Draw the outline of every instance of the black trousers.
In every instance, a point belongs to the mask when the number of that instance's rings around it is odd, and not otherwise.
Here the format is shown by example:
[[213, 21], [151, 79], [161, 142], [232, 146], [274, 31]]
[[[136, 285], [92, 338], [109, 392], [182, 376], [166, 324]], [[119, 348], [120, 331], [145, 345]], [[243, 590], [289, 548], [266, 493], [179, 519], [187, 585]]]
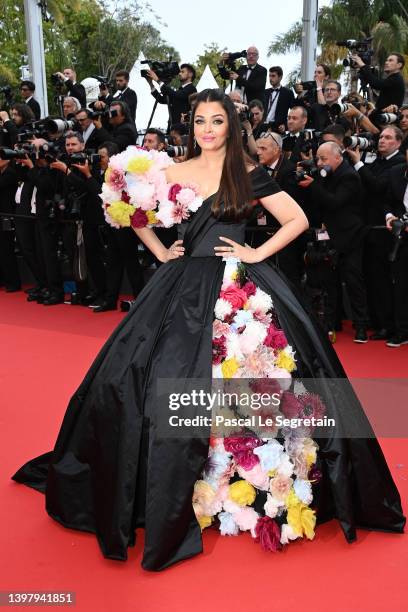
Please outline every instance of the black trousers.
[[95, 290], [98, 296], [104, 296], [106, 291], [106, 269], [104, 259], [104, 245], [100, 230], [100, 226], [84, 223], [83, 232], [88, 271]]
[[345, 283], [350, 302], [352, 318], [355, 327], [368, 327], [369, 321], [367, 302], [367, 296], [362, 267], [363, 247], [362, 245], [357, 248], [347, 253], [339, 253], [338, 266], [340, 277]]
[[397, 334], [408, 335], [408, 232], [402, 238], [396, 259], [391, 265], [392, 281], [393, 312], [394, 330]]
[[391, 332], [394, 327], [393, 300], [393, 285], [392, 280], [391, 265], [388, 258], [392, 248], [392, 235], [387, 229], [371, 229], [366, 238], [364, 246], [363, 263], [363, 271], [367, 289], [368, 306], [370, 319], [374, 329], [386, 329]]
[[33, 277], [38, 288], [45, 288], [47, 284], [46, 278], [45, 263], [43, 259], [41, 248], [40, 238], [37, 220], [34, 216], [32, 220], [16, 218], [15, 223], [16, 234], [23, 258]]
[[103, 230], [106, 247], [105, 255], [106, 259], [106, 288], [105, 297], [106, 301], [116, 303], [118, 299], [124, 270], [125, 268], [132, 290], [133, 296], [137, 297], [144, 285], [144, 281], [143, 270], [138, 257], [138, 251], [139, 241], [134, 231], [130, 228], [125, 228], [117, 229], [107, 226]]
[[6, 288], [20, 288], [21, 284], [17, 260], [15, 253], [15, 234], [14, 230], [4, 230], [1, 228], [2, 218], [0, 218], [0, 271], [2, 279]]

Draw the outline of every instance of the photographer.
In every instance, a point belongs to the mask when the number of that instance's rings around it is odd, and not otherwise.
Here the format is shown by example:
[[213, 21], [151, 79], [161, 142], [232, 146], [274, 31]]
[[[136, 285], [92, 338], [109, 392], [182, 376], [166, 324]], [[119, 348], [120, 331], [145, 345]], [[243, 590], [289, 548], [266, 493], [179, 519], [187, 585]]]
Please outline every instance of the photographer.
[[[197, 91], [193, 83], [196, 77], [195, 69], [192, 65], [184, 63], [180, 65], [179, 79], [180, 85], [177, 91], [165, 83], [161, 82], [157, 74], [152, 70], [148, 70], [145, 78], [150, 85], [153, 97], [161, 104], [168, 104], [169, 110], [170, 124], [179, 123], [183, 114], [189, 112], [190, 108], [189, 96]], [[160, 86], [160, 92], [153, 86], [152, 81], [157, 82]]]
[[67, 90], [67, 96], [76, 98], [79, 102], [79, 108], [86, 107], [86, 94], [84, 86], [76, 81], [76, 71], [72, 68], [65, 68], [62, 72], [58, 72], [53, 75], [62, 84], [64, 84]]
[[166, 139], [165, 135], [161, 130], [154, 128], [149, 128], [145, 133], [143, 143], [143, 147], [148, 151], [152, 150], [163, 151], [166, 146]]
[[109, 108], [109, 131], [102, 126], [101, 118], [99, 117], [93, 119], [98, 138], [115, 143], [118, 146], [119, 152], [123, 151], [130, 145], [135, 145], [137, 140], [137, 134], [134, 122], [132, 120], [126, 103], [121, 101], [113, 101]]
[[35, 84], [31, 81], [25, 80], [20, 83], [20, 94], [24, 101], [24, 103], [28, 105], [34, 114], [35, 120], [39, 120], [41, 116], [41, 109], [39, 104], [37, 100], [33, 97], [35, 90]]
[[408, 149], [408, 105], [403, 105], [399, 110], [399, 120], [398, 125], [401, 130], [403, 135], [403, 139], [400, 148], [400, 152], [405, 155], [405, 154]]
[[112, 96], [109, 92], [109, 89], [107, 83], [100, 83], [100, 95], [97, 100], [93, 105], [94, 110], [102, 110], [113, 103], [111, 102], [121, 101], [126, 103], [129, 109], [130, 116], [133, 122], [135, 122], [137, 103], [137, 93], [129, 87], [129, 80], [130, 76], [128, 71], [124, 70], [120, 70], [115, 74], [116, 91]]
[[348, 149], [348, 155], [360, 177], [366, 192], [364, 212], [365, 221], [370, 228], [365, 241], [364, 254], [364, 272], [366, 280], [369, 309], [374, 333], [369, 337], [373, 340], [383, 340], [390, 336], [393, 324], [392, 317], [392, 283], [388, 257], [392, 247], [392, 238], [382, 227], [384, 223], [384, 202], [389, 183], [391, 169], [405, 161], [403, 156], [399, 151], [402, 138], [402, 134], [396, 126], [387, 126], [380, 135], [377, 148], [377, 157], [373, 163], [365, 164], [361, 161], [361, 155], [359, 149]]
[[[354, 341], [360, 343], [368, 342], [366, 331], [369, 322], [368, 317], [366, 293], [362, 271], [362, 262], [363, 242], [366, 231], [362, 221], [361, 207], [362, 203], [362, 188], [360, 178], [357, 172], [344, 161], [340, 148], [335, 142], [328, 142], [321, 145], [318, 149], [316, 159], [318, 169], [325, 174], [325, 179], [321, 175], [316, 178], [307, 175], [298, 184], [309, 190], [314, 203], [318, 210], [321, 220], [328, 232], [332, 244], [339, 256], [338, 265], [340, 273], [346, 285], [351, 305], [352, 317], [356, 331]], [[334, 319], [331, 323], [331, 329], [334, 329]]]
[[387, 192], [384, 206], [386, 225], [392, 237], [392, 251], [393, 255], [391, 264], [392, 286], [392, 306], [393, 332], [385, 344], [390, 347], [398, 347], [404, 344], [408, 344], [408, 218], [408, 152], [406, 158], [406, 163], [396, 166], [390, 172]]
[[34, 115], [31, 109], [26, 104], [20, 103], [16, 103], [10, 106], [10, 112], [11, 118], [6, 111], [0, 111], [0, 119], [3, 123], [3, 131], [0, 145], [12, 148], [14, 147], [18, 140], [19, 135], [26, 131], [28, 124], [34, 121]]
[[384, 66], [384, 73], [388, 76], [383, 80], [374, 75], [369, 66], [367, 66], [357, 53], [351, 55], [353, 63], [360, 68], [360, 74], [368, 84], [376, 90], [380, 90], [380, 94], [376, 102], [376, 109], [381, 110], [390, 105], [395, 104], [399, 107], [402, 105], [405, 93], [405, 85], [403, 77], [401, 73], [405, 64], [405, 58], [399, 53], [392, 53], [388, 56]]
[[286, 157], [295, 163], [302, 160], [301, 152], [305, 141], [305, 135], [304, 131], [308, 120], [308, 114], [306, 108], [303, 106], [294, 106], [289, 111], [287, 120], [288, 132], [285, 136], [283, 142], [283, 150], [285, 153]]
[[[264, 102], [264, 98], [267, 74], [266, 68], [258, 64], [259, 52], [256, 47], [252, 46], [247, 49], [246, 55], [247, 61], [247, 65], [240, 66], [237, 71], [231, 71], [229, 74], [230, 79], [235, 81], [237, 87], [241, 88], [243, 93], [243, 102], [249, 103], [254, 99]], [[228, 63], [230, 53], [224, 53], [221, 58], [224, 63]]]
[[75, 113], [75, 118], [76, 122], [77, 122], [84, 141], [85, 147], [88, 150], [97, 150], [100, 145], [104, 142], [103, 138], [103, 134], [100, 134], [95, 128], [94, 123], [92, 119], [92, 112], [88, 109], [81, 109]]
[[283, 133], [286, 128], [287, 117], [289, 109], [294, 105], [295, 100], [293, 92], [289, 89], [281, 85], [281, 81], [283, 76], [283, 72], [281, 66], [274, 66], [269, 69], [269, 80], [272, 87], [265, 90], [265, 123], [272, 123], [276, 126], [278, 133]]
[[310, 111], [310, 127], [320, 131], [329, 125], [337, 122], [340, 114], [339, 99], [341, 95], [341, 87], [340, 83], [334, 80], [329, 80], [325, 82], [323, 90], [324, 104], [313, 104]]
[[331, 72], [329, 67], [325, 64], [317, 64], [314, 73], [314, 81], [301, 82], [294, 85], [294, 91], [298, 94], [295, 103], [307, 107], [317, 103], [321, 104], [325, 104], [323, 93], [324, 82], [331, 78]]
[[80, 109], [81, 105], [78, 99], [74, 97], [70, 96], [66, 96], [63, 100], [63, 117], [68, 120], [70, 119], [74, 119], [76, 114]]
[[[12, 224], [11, 218], [0, 216], [0, 273], [5, 286], [6, 292], [15, 292], [21, 290], [21, 284], [15, 252], [15, 235]], [[0, 212], [5, 213], [15, 213], [15, 196], [17, 188], [17, 175], [13, 163], [5, 159], [0, 159], [0, 191], [1, 195], [0, 202]]]

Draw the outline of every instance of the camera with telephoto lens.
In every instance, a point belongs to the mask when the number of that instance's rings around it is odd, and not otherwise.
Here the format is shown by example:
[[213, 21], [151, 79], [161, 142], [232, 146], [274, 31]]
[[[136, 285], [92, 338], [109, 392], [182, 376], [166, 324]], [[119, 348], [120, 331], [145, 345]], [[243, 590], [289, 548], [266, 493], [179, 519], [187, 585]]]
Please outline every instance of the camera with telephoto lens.
[[72, 153], [68, 158], [68, 165], [76, 164], [79, 165], [85, 165], [87, 161], [90, 167], [100, 163], [101, 158], [102, 157], [98, 154], [87, 152], [78, 152], [76, 153]]
[[173, 146], [171, 145], [166, 148], [166, 153], [167, 153], [169, 157], [173, 158], [174, 157], [181, 157], [186, 155], [187, 153], [187, 146], [180, 145], [176, 146], [177, 145]]
[[9, 161], [14, 160], [20, 160], [25, 159], [28, 157], [32, 157], [36, 155], [36, 151], [35, 146], [28, 143], [25, 143], [21, 145], [20, 144], [20, 148], [12, 149], [4, 147], [0, 147], [0, 159]]
[[305, 177], [308, 176], [312, 178], [315, 178], [319, 176], [323, 178], [327, 177], [331, 172], [331, 167], [327, 166], [323, 166], [322, 168], [318, 168], [315, 164], [314, 160], [305, 160], [298, 163], [298, 166], [301, 166], [301, 169], [295, 171], [295, 181], [298, 183], [304, 180]]
[[311, 151], [315, 154], [318, 148], [320, 143], [320, 139], [322, 132], [314, 129], [306, 129], [301, 132], [303, 137], [303, 141], [300, 147], [300, 152], [306, 154], [307, 154]]
[[304, 91], [311, 91], [318, 88], [315, 81], [303, 81], [299, 83], [302, 87]]
[[362, 133], [351, 135], [353, 136], [345, 136], [343, 140], [345, 148], [349, 148], [354, 149], [358, 147], [362, 151], [372, 151], [376, 150], [377, 144], [377, 140], [373, 134], [369, 132], [362, 132]]
[[352, 60], [351, 55], [356, 53], [366, 65], [371, 65], [371, 59], [374, 54], [372, 47], [372, 43], [373, 37], [369, 37], [359, 41], [358, 40], [350, 39], [342, 41], [337, 41], [336, 44], [338, 46], [345, 47], [350, 50], [350, 52], [347, 58], [343, 60], [343, 66], [346, 67], [359, 68]]
[[99, 88], [102, 89], [109, 89], [110, 87], [110, 82], [108, 77], [97, 75], [90, 75], [91, 77], [99, 81]]
[[76, 126], [76, 122], [74, 120], [70, 120], [59, 118], [55, 118], [47, 117], [43, 122], [45, 130], [50, 134], [58, 136], [62, 136], [66, 131], [74, 130]]
[[402, 239], [404, 235], [405, 231], [408, 227], [408, 213], [405, 213], [401, 218], [395, 219], [390, 223], [391, 227], [391, 232], [394, 239], [394, 242], [392, 250], [388, 258], [390, 262], [395, 262]]
[[[150, 65], [152, 70], [156, 73], [158, 77], [162, 82], [167, 83], [171, 82], [180, 72], [180, 68], [177, 62], [171, 61], [162, 61], [144, 60], [139, 63]], [[148, 70], [141, 70], [141, 77], [148, 78]]]
[[399, 119], [398, 115], [394, 113], [382, 113], [377, 115], [376, 116], [376, 121], [380, 124], [391, 124], [396, 123]]
[[109, 107], [108, 107], [101, 110], [95, 110], [90, 112], [89, 114], [89, 118], [91, 119], [104, 118], [102, 117], [109, 118], [110, 114]]
[[223, 80], [230, 80], [230, 72], [237, 72], [237, 67], [235, 61], [238, 59], [247, 57], [247, 50], [242, 50], [244, 51], [229, 53], [228, 55], [228, 59], [221, 63], [217, 64], [217, 67], [219, 74]]
[[65, 152], [58, 143], [54, 142], [45, 142], [38, 147], [38, 155], [39, 159], [43, 159], [50, 163], [65, 158]]

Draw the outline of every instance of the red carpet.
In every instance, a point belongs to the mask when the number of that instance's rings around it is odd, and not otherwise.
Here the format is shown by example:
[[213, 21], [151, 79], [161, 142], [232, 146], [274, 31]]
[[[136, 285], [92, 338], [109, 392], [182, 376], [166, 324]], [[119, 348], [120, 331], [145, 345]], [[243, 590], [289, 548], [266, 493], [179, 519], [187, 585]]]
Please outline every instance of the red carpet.
[[[176, 611], [192, 610], [196, 612], [298, 610], [319, 612], [353, 610], [376, 612], [387, 610], [402, 611], [407, 609], [408, 536], [402, 535], [360, 532], [358, 543], [348, 545], [335, 521], [319, 527], [314, 542], [292, 542], [283, 553], [265, 554], [246, 533], [234, 538], [222, 537], [215, 531], [207, 530], [204, 535], [204, 554], [157, 574], [143, 571], [140, 566], [143, 532], [126, 563], [104, 560], [94, 536], [63, 528], [46, 515], [43, 495], [10, 481], [10, 475], [28, 459], [52, 449], [67, 403], [105, 339], [123, 316], [119, 312], [95, 314], [89, 309], [64, 305], [48, 307], [27, 303], [22, 293], [8, 295], [0, 291], [0, 331], [1, 335], [0, 372], [1, 397], [0, 424], [2, 453], [0, 487], [1, 494], [0, 518], [1, 532], [0, 591], [75, 591], [77, 600], [75, 609], [81, 612]], [[367, 377], [405, 377], [408, 364], [408, 346], [390, 350], [382, 342], [356, 346], [351, 340], [352, 334], [349, 326], [338, 338], [336, 348], [349, 375]], [[406, 440], [388, 439], [381, 442], [407, 512], [408, 486], [408, 448]], [[61, 607], [47, 606], [50, 611]]]

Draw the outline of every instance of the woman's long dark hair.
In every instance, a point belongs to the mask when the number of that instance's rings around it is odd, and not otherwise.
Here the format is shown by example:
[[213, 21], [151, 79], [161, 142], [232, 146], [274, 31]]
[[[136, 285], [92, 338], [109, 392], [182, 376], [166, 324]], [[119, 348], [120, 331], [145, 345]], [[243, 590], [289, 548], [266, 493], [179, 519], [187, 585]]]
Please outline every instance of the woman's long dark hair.
[[256, 165], [245, 152], [243, 146], [241, 129], [237, 110], [230, 98], [220, 89], [206, 89], [199, 93], [196, 97], [192, 114], [187, 154], [187, 160], [201, 155], [201, 148], [194, 141], [194, 125], [196, 110], [201, 102], [220, 102], [227, 115], [229, 128], [226, 146], [226, 151], [219, 188], [211, 207], [213, 214], [217, 217], [222, 216], [227, 219], [238, 220], [249, 216], [253, 209], [250, 203], [252, 193], [250, 180], [247, 169], [248, 164]]
[[22, 125], [35, 121], [35, 117], [33, 112], [32, 110], [27, 104], [23, 103], [15, 103], [11, 105], [11, 110], [16, 110], [22, 119]]

